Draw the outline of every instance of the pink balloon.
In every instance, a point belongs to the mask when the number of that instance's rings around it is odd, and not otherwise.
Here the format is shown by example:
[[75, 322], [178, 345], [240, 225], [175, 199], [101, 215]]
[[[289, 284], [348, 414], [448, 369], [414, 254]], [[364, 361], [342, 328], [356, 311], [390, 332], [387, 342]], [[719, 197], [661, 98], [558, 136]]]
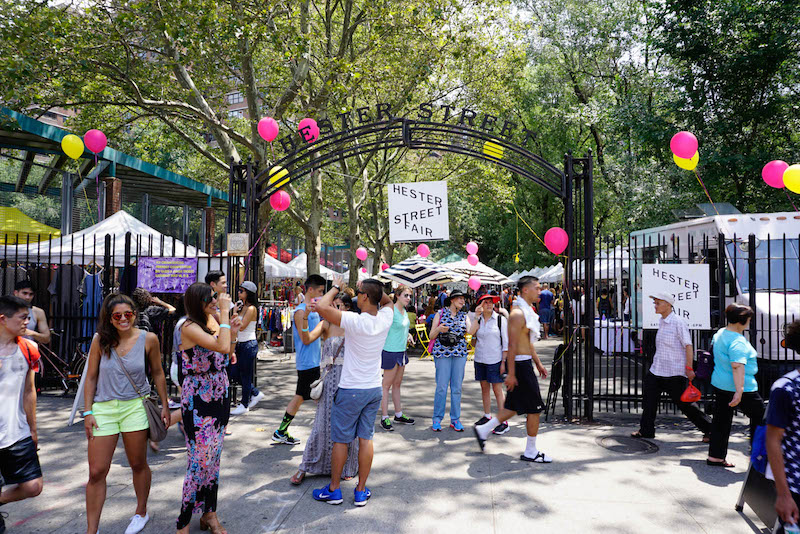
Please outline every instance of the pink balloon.
[[472, 255], [476, 255], [478, 252], [478, 245], [474, 242], [469, 242], [466, 246], [466, 250], [468, 254]]
[[366, 260], [368, 256], [368, 252], [366, 248], [362, 247], [359, 247], [356, 251], [356, 256], [359, 260], [364, 261]]
[[470, 276], [468, 280], [468, 286], [473, 290], [477, 291], [481, 286], [481, 279], [476, 276]]
[[363, 273], [367, 273], [367, 269], [363, 267], [361, 269], [362, 274]]
[[310, 118], [304, 118], [299, 122], [298, 126], [298, 130], [303, 138], [308, 142], [311, 143], [315, 142], [319, 138], [320, 132], [319, 128], [315, 120]]
[[562, 253], [567, 247], [569, 241], [567, 233], [561, 228], [557, 227], [550, 228], [545, 234], [544, 239], [545, 245], [550, 252], [557, 255]]
[[687, 159], [691, 159], [698, 150], [698, 141], [695, 135], [686, 131], [682, 131], [675, 134], [670, 141], [670, 148], [674, 155], [680, 158]]
[[102, 131], [95, 129], [89, 129], [84, 136], [84, 144], [88, 150], [96, 154], [98, 154], [106, 148], [107, 144], [107, 137]]
[[381, 270], [385, 270], [389, 268], [389, 264], [384, 262], [384, 263], [381, 264]]
[[774, 188], [783, 188], [784, 186], [783, 175], [785, 171], [789, 166], [786, 162], [779, 160], [774, 160], [765, 165], [762, 170], [762, 178], [768, 185]]
[[430, 255], [430, 250], [429, 248], [425, 243], [421, 244], [417, 247], [417, 252], [421, 257], [426, 258]]
[[470, 254], [467, 258], [468, 263], [473, 266], [475, 266], [478, 264], [479, 260], [478, 256], [474, 254]]
[[289, 195], [286, 191], [280, 190], [275, 193], [271, 195], [269, 201], [272, 208], [277, 211], [284, 211], [289, 207], [291, 203], [291, 199]]
[[260, 120], [259, 121], [257, 126], [259, 135], [268, 142], [272, 142], [278, 136], [279, 130], [279, 125], [275, 119], [270, 117], [265, 117]]

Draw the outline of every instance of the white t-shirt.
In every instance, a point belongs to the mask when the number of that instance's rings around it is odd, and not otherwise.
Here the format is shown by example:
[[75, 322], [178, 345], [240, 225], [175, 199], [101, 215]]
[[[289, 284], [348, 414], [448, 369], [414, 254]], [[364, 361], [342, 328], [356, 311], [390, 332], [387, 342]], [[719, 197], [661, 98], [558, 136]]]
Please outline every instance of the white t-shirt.
[[382, 383], [381, 370], [381, 361], [384, 344], [393, 320], [393, 306], [385, 306], [379, 310], [376, 316], [365, 313], [343, 312], [340, 325], [345, 331], [344, 358], [339, 387], [347, 389], [368, 389], [381, 387]]

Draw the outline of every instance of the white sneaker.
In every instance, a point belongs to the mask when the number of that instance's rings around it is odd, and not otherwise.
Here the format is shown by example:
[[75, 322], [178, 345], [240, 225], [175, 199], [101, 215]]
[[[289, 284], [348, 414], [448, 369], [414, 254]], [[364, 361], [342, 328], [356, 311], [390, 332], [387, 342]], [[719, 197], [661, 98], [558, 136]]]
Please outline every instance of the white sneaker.
[[231, 415], [240, 415], [248, 412], [249, 410], [248, 408], [243, 405], [243, 404], [239, 403], [235, 408], [231, 409], [230, 414]]
[[266, 397], [263, 393], [264, 392], [260, 392], [255, 396], [251, 398], [249, 404], [248, 403], [248, 408], [252, 408], [258, 404], [258, 403]]
[[149, 514], [147, 514], [143, 517], [137, 514], [131, 518], [131, 521], [124, 534], [135, 534], [143, 530], [145, 526], [149, 520]]

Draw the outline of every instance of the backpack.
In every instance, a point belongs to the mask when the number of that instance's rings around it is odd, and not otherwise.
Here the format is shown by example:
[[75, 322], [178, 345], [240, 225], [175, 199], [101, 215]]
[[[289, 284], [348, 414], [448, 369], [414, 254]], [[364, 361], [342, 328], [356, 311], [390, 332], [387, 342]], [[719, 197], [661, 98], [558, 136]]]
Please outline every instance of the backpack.
[[34, 341], [21, 337], [17, 337], [16, 342], [28, 363], [29, 369], [35, 372], [39, 371], [40, 365], [39, 367], [40, 354], [38, 346]]

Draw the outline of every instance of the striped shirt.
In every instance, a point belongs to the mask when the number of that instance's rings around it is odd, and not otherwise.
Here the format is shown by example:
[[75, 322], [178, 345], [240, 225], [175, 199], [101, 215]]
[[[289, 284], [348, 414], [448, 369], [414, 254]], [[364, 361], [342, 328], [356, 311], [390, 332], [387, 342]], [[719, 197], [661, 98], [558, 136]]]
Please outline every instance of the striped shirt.
[[686, 346], [693, 344], [687, 323], [673, 312], [665, 318], [660, 318], [656, 339], [656, 351], [650, 371], [654, 375], [662, 377], [685, 376], [686, 358]]

